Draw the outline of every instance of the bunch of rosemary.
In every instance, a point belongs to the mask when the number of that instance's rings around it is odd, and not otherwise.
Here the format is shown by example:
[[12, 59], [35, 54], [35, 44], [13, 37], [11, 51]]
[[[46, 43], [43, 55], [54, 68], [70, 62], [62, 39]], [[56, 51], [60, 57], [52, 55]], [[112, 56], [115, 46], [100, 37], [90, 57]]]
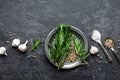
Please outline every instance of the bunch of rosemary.
[[83, 45], [81, 41], [75, 36], [73, 37], [75, 50], [77, 55], [78, 55], [79, 59], [81, 62], [81, 63], [86, 64], [87, 64], [87, 63], [86, 59], [89, 55], [85, 49], [83, 49]]

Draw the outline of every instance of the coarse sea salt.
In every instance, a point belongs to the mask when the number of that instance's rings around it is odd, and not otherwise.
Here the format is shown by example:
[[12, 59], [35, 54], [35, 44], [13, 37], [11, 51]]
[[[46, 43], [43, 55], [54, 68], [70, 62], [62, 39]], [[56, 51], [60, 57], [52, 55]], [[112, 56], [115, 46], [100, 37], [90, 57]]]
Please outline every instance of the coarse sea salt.
[[92, 33], [92, 36], [91, 36], [93, 40], [100, 40], [101, 36], [98, 30], [94, 30]]

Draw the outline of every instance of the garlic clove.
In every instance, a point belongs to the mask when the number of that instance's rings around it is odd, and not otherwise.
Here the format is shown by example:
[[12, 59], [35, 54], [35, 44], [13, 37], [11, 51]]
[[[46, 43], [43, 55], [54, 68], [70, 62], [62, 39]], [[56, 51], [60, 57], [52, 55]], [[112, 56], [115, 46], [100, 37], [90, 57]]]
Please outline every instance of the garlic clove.
[[0, 47], [0, 49], [4, 50], [6, 53], [6, 48], [4, 47]]
[[20, 44], [20, 39], [14, 39], [12, 42], [12, 46], [14, 47], [18, 47]]
[[97, 47], [93, 46], [91, 46], [90, 52], [91, 54], [95, 54], [99, 52], [97, 51], [99, 51]]
[[18, 49], [22, 52], [24, 52], [28, 49], [27, 48], [26, 46], [22, 44], [23, 45], [19, 45]]
[[28, 42], [28, 41], [27, 39], [25, 43], [18, 46], [18, 49], [22, 52], [28, 51], [27, 50], [27, 46], [26, 46]]
[[0, 47], [0, 55], [7, 55], [6, 50], [6, 48], [4, 47]]

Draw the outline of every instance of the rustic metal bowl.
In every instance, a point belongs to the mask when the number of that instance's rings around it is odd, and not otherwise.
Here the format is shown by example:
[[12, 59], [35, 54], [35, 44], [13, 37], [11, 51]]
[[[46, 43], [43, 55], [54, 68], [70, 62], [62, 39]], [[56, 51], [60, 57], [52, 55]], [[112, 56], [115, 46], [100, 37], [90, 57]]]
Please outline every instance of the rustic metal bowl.
[[[84, 34], [77, 28], [73, 26], [71, 26], [70, 29], [71, 32], [79, 38], [77, 39], [80, 39], [83, 44], [84, 49], [87, 51], [88, 51], [88, 43], [86, 38]], [[56, 28], [52, 30], [48, 35], [45, 41], [45, 51], [47, 58], [48, 58], [52, 64], [53, 64], [57, 67], [58, 66], [54, 63], [52, 63], [54, 62], [50, 59], [49, 58], [50, 53], [48, 49], [48, 43], [51, 43], [54, 37], [54, 35], [57, 31], [57, 28]], [[79, 60], [75, 60], [77, 61], [69, 63], [64, 63], [64, 67], [63, 65], [62, 69], [70, 69], [80, 65], [82, 65], [82, 64]]]

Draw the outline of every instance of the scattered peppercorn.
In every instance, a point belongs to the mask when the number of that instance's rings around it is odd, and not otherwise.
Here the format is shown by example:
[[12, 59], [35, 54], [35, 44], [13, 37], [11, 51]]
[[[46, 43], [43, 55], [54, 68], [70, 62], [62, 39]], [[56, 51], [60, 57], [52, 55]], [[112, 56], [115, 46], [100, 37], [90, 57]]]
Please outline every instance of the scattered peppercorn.
[[11, 43], [9, 42], [11, 41], [6, 41], [7, 44]]
[[98, 61], [98, 63], [101, 63], [101, 61]]
[[107, 64], [109, 62], [104, 62]]
[[102, 59], [102, 56], [100, 56], [100, 59]]

